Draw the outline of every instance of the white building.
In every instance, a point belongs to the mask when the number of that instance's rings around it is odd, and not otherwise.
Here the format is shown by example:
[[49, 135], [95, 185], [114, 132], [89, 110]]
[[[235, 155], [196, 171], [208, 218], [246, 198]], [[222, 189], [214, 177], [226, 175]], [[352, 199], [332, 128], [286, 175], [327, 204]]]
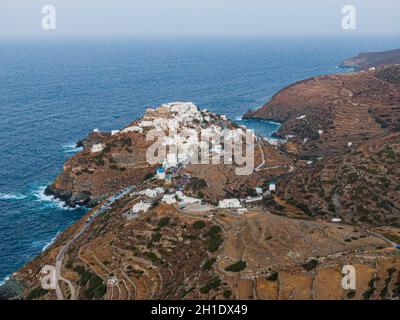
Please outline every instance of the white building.
[[104, 145], [102, 144], [96, 144], [92, 146], [91, 151], [92, 153], [96, 153], [100, 152], [104, 150]]
[[195, 204], [195, 203], [199, 204], [203, 201], [201, 199], [189, 197], [185, 195], [184, 195], [182, 191], [178, 191], [177, 190], [176, 195], [181, 202], [181, 203], [185, 205], [190, 204]]
[[169, 204], [173, 204], [177, 202], [177, 201], [174, 194], [172, 195], [164, 195], [162, 199], [162, 202]]
[[232, 199], [226, 199], [219, 201], [219, 208], [240, 208], [242, 207], [240, 203], [239, 199], [234, 198]]
[[152, 127], [154, 126], [153, 121], [149, 121], [143, 120], [145, 121], [141, 121], [139, 124], [139, 126], [143, 128], [144, 127]]
[[117, 134], [120, 133], [120, 130], [112, 130], [111, 133], [112, 136]]
[[157, 179], [161, 180], [165, 180], [166, 176], [166, 173], [164, 168], [158, 168], [156, 172], [156, 175]]
[[130, 126], [132, 127], [128, 127], [122, 130], [122, 133], [135, 132], [143, 133], [143, 128], [142, 128], [138, 126]]
[[269, 185], [269, 191], [271, 192], [275, 192], [276, 190], [276, 184], [273, 182], [272, 181]]
[[147, 203], [141, 202], [140, 202], [136, 204], [132, 207], [132, 213], [135, 214], [142, 212], [147, 212], [151, 206], [152, 205]]
[[334, 218], [330, 221], [334, 223], [338, 223], [342, 221], [343, 220], [338, 218]]
[[147, 189], [140, 192], [141, 195], [144, 195], [150, 198], [155, 198], [157, 195], [165, 193], [163, 188], [156, 188], [154, 189]]
[[244, 201], [247, 203], [257, 202], [262, 200], [263, 199], [262, 196], [257, 196], [259, 197], [249, 197]]

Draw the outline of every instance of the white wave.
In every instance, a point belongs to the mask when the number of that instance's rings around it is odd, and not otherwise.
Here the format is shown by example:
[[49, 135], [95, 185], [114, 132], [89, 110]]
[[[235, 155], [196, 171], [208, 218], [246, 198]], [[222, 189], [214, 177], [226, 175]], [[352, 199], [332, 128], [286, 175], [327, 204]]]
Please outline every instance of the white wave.
[[84, 149], [80, 147], [76, 147], [76, 144], [70, 143], [72, 144], [67, 144], [62, 146], [62, 148], [65, 154], [66, 153], [75, 153], [79, 152], [83, 150]]
[[57, 232], [57, 234], [49, 241], [51, 242], [46, 243], [44, 247], [42, 248], [42, 252], [44, 252], [47, 248], [53, 244], [60, 233], [61, 232]]
[[3, 280], [0, 281], [0, 286], [1, 286], [10, 279], [10, 276], [5, 277]]
[[56, 208], [68, 210], [72, 210], [74, 208], [71, 208], [65, 205], [65, 203], [58, 199], [50, 195], [50, 196], [45, 194], [44, 192], [46, 188], [46, 186], [42, 186], [35, 190], [34, 194], [33, 194], [36, 199], [36, 201], [38, 201], [46, 203], [51, 207]]
[[242, 116], [236, 116], [235, 119], [235, 121], [242, 121], [242, 119], [243, 121]]
[[36, 201], [41, 202], [43, 202], [47, 207], [51, 208], [67, 210], [71, 211], [81, 209], [85, 209], [85, 207], [79, 206], [78, 206], [74, 208], [68, 206], [62, 201], [58, 199], [51, 195], [46, 195], [44, 192], [46, 188], [46, 186], [41, 186], [35, 190], [33, 194], [33, 195], [36, 199]]
[[0, 193], [0, 199], [3, 200], [21, 200], [26, 198], [28, 196], [26, 196], [22, 194], [6, 193]]
[[53, 244], [57, 237], [60, 233], [61, 232], [57, 232], [57, 234], [53, 237], [52, 237], [50, 241], [34, 241], [32, 242], [32, 246], [35, 248], [41, 249], [42, 252], [44, 252], [49, 246]]

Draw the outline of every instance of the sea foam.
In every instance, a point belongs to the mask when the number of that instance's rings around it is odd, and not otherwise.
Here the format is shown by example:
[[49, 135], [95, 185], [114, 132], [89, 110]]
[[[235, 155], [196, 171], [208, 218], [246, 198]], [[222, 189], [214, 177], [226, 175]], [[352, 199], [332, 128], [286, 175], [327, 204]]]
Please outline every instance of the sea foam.
[[28, 196], [26, 196], [22, 194], [6, 193], [0, 193], [0, 200], [21, 200], [26, 198]]
[[62, 148], [64, 153], [75, 153], [79, 152], [83, 150], [84, 149], [80, 147], [76, 147], [76, 144], [71, 143], [69, 144], [63, 145]]

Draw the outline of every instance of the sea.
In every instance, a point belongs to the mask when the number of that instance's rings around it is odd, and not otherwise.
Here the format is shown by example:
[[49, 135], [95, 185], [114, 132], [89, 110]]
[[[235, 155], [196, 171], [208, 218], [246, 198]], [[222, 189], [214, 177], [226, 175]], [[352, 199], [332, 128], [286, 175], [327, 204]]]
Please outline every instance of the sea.
[[278, 128], [279, 124], [262, 121], [242, 121], [241, 116], [248, 110], [257, 108], [265, 103], [278, 91], [293, 82], [317, 75], [350, 71], [337, 68], [343, 59], [351, 57], [363, 51], [387, 50], [400, 47], [400, 39], [393, 37], [309, 37], [201, 38], [128, 38], [0, 39], [0, 281], [13, 273], [48, 247], [58, 234], [86, 213], [86, 208], [71, 209], [43, 193], [44, 189], [61, 171], [64, 162], [76, 152], [75, 143], [96, 128], [106, 131], [121, 128], [143, 114], [145, 108], [173, 101], [192, 101], [201, 108], [206, 108], [217, 113], [226, 114], [229, 118], [254, 129], [258, 134], [268, 137]]

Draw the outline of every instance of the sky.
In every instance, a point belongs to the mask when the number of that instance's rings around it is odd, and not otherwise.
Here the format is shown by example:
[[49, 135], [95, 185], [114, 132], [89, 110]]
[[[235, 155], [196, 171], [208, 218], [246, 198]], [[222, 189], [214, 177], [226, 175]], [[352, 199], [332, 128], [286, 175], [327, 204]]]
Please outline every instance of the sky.
[[[74, 37], [95, 36], [128, 37], [169, 36], [216, 36], [311, 35], [360, 35], [369, 34], [400, 35], [400, 0], [394, 0], [0, 0], [0, 37], [14, 38], [23, 37]], [[41, 10], [44, 5], [52, 5], [56, 10], [56, 29], [52, 31], [43, 31]], [[356, 30], [344, 30], [341, 25], [343, 15], [341, 11], [344, 5], [353, 5], [356, 9]]]

